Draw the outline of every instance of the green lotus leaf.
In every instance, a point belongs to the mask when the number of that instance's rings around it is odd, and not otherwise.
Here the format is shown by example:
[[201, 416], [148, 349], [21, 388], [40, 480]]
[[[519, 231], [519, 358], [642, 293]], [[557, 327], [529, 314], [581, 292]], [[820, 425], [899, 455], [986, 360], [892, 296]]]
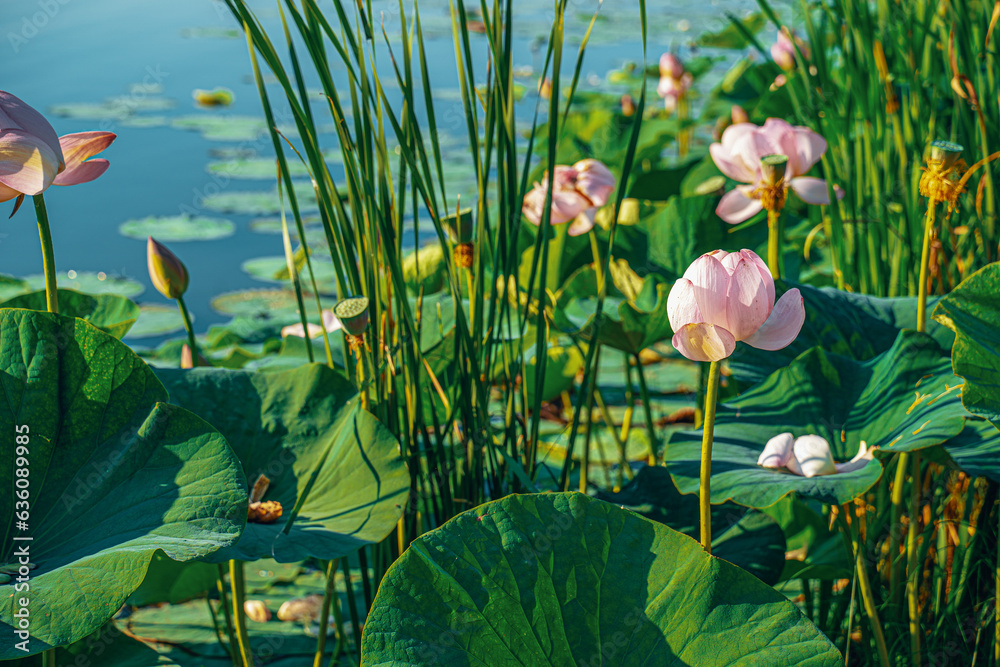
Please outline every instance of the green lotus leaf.
[[[734, 376], [742, 382], [755, 383], [788, 364], [802, 353], [814, 346], [820, 346], [829, 352], [860, 361], [871, 359], [891, 348], [901, 329], [916, 329], [917, 298], [881, 298], [845, 292], [831, 288], [817, 288], [785, 281], [775, 285], [779, 296], [792, 287], [799, 289], [804, 301], [806, 319], [797, 339], [784, 349], [773, 351], [759, 350], [743, 343], [739, 344], [729, 363]], [[952, 345], [953, 335], [945, 327], [930, 322], [927, 331], [945, 351]], [[931, 298], [930, 308], [937, 300]]]
[[[251, 317], [267, 321], [281, 321], [282, 325], [293, 323], [299, 319], [297, 298], [294, 289], [250, 289], [224, 293], [214, 298], [211, 303], [213, 309], [223, 314]], [[324, 300], [323, 307], [333, 307], [333, 302]]]
[[[636, 355], [642, 350], [673, 335], [667, 315], [666, 303], [669, 287], [649, 276], [644, 279], [638, 277], [624, 260], [617, 260], [610, 268], [612, 284], [608, 285], [608, 292], [603, 304], [604, 317], [598, 331], [598, 341], [607, 346]], [[555, 312], [555, 324], [564, 331], [578, 333], [589, 341], [596, 316], [598, 297], [597, 273], [593, 267], [587, 265], [573, 275], [560, 293]]]
[[[197, 412], [227, 437], [242, 462], [245, 475], [251, 486], [262, 473], [270, 479], [270, 486], [263, 499], [280, 501], [284, 515], [273, 524], [248, 523], [240, 542], [205, 559], [213, 563], [235, 558], [246, 561], [269, 557], [284, 563], [312, 558], [331, 559], [347, 556], [366, 544], [379, 542], [391, 532], [404, 511], [410, 488], [410, 476], [401, 458], [397, 440], [374, 416], [361, 408], [356, 390], [342, 374], [317, 363], [288, 371], [261, 374], [221, 369], [157, 370], [174, 401]], [[305, 495], [305, 500], [287, 533], [284, 529], [297, 502]]]
[[363, 629], [361, 665], [489, 665], [493, 667], [536, 665], [789, 665], [834, 667], [843, 661], [833, 644], [781, 594], [732, 564], [706, 554], [696, 541], [663, 525], [583, 494], [556, 493], [536, 495], [514, 495], [470, 510], [418, 538], [386, 574]]
[[[66, 289], [70, 289], [91, 295], [106, 294], [115, 294], [128, 298], [133, 298], [142, 294], [145, 290], [144, 285], [132, 279], [122, 275], [108, 274], [104, 272], [77, 271], [69, 271], [66, 275], [58, 275], [58, 287]], [[45, 278], [43, 274], [36, 274], [28, 276], [24, 279], [28, 286], [28, 291], [37, 291], [45, 289]]]
[[[785, 565], [786, 542], [781, 527], [769, 516], [733, 503], [712, 506], [712, 554], [727, 561], [755, 575], [770, 586], [777, 583]], [[700, 529], [699, 501], [697, 495], [682, 495], [677, 491], [666, 468], [646, 466], [640, 469], [633, 480], [616, 493], [599, 490], [597, 498], [631, 510], [647, 518], [666, 525], [695, 539], [699, 539]]]
[[[101, 294], [94, 296], [67, 289], [58, 288], [57, 293], [60, 314], [85, 320], [114, 337], [120, 339], [127, 334], [136, 322], [140, 312], [139, 307], [127, 298], [112, 294]], [[45, 290], [17, 296], [0, 304], [0, 308], [18, 308], [42, 311], [47, 310]]]
[[235, 224], [228, 220], [202, 216], [193, 217], [184, 214], [175, 216], [151, 216], [126, 221], [119, 226], [119, 233], [127, 237], [143, 240], [152, 235], [160, 242], [173, 242], [199, 240], [216, 240], [232, 236], [236, 230]]
[[973, 477], [984, 476], [1000, 483], [1000, 434], [993, 423], [981, 418], [969, 417], [966, 421], [965, 429], [957, 436], [944, 443], [943, 447], [955, 466]]
[[[897, 452], [917, 450], [941, 444], [963, 431], [965, 418], [960, 399], [961, 382], [951, 373], [949, 361], [932, 337], [913, 331], [902, 331], [891, 349], [874, 359], [861, 362], [813, 348], [733, 401], [718, 406], [712, 457], [712, 503], [730, 500], [752, 507], [767, 507], [791, 492], [829, 504], [844, 504], [863, 494], [876, 483], [883, 471], [879, 460]], [[834, 461], [845, 462], [856, 454], [862, 441], [877, 449], [875, 458], [862, 468], [853, 471], [809, 478], [757, 466], [758, 457], [769, 439], [785, 431], [797, 436], [812, 434], [823, 436], [830, 444]], [[684, 431], [671, 434], [666, 447], [665, 462], [681, 493], [698, 492], [702, 432]]]
[[745, 49], [752, 45], [747, 39], [746, 34], [755, 34], [764, 29], [768, 22], [767, 17], [762, 13], [756, 12], [741, 20], [742, 30], [731, 22], [721, 31], [704, 33], [698, 37], [697, 42], [699, 46], [729, 49]]
[[[265, 282], [284, 284], [289, 284], [289, 276], [287, 260], [284, 256], [272, 256], [249, 259], [243, 262], [240, 269], [255, 279]], [[329, 260], [322, 261], [313, 254], [312, 259], [312, 267], [314, 279], [321, 294], [334, 294], [336, 290], [336, 273], [335, 268]], [[298, 267], [299, 274], [302, 285], [311, 287], [311, 283], [303, 254], [303, 258]]]
[[131, 340], [135, 339], [167, 335], [184, 329], [184, 321], [177, 307], [158, 304], [143, 303], [139, 308], [138, 320], [128, 333], [127, 338]]
[[934, 319], [956, 333], [952, 356], [954, 373], [966, 379], [966, 385], [963, 391], [963, 402], [970, 412], [985, 417], [1000, 429], [1000, 263], [993, 263], [981, 269], [965, 280], [953, 291], [941, 299], [933, 313]]
[[219, 573], [218, 566], [202, 562], [181, 563], [173, 560], [161, 553], [157, 553], [152, 560], [141, 585], [127, 600], [127, 604], [138, 607], [166, 602], [172, 604], [177, 604], [195, 598], [204, 597], [208, 592], [216, 589]]
[[[246, 521], [247, 489], [238, 460], [222, 436], [190, 411], [165, 403], [167, 392], [148, 367], [126, 345], [82, 320], [43, 312], [12, 309], [0, 311], [0, 379], [6, 399], [0, 406], [0, 426], [11, 438], [0, 459], [0, 488], [14, 491], [19, 469], [28, 469], [28, 512], [26, 529], [15, 521], [15, 493], [0, 494], [0, 512], [8, 539], [0, 548], [0, 562], [12, 566], [20, 561], [18, 536], [29, 536], [30, 590], [15, 591], [16, 579], [0, 587], [0, 632], [13, 639], [21, 597], [27, 598], [30, 615], [29, 653], [71, 644], [93, 632], [109, 620], [142, 581], [153, 555], [161, 551], [178, 562], [200, 558], [237, 541]], [[25, 656], [10, 638], [0, 644], [0, 660]], [[15, 451], [15, 428], [26, 429], [27, 453]]]
[[405, 255], [402, 261], [402, 270], [403, 278], [409, 290], [418, 294], [422, 289], [424, 294], [428, 295], [441, 291], [447, 282], [448, 272], [448, 262], [445, 256], [445, 250], [439, 242], [432, 242]]
[[[537, 398], [543, 401], [551, 401], [574, 386], [577, 374], [583, 369], [584, 363], [583, 356], [577, 348], [573, 347], [549, 346], [547, 350], [547, 357], [544, 376], [542, 380], [541, 394]], [[527, 392], [527, 400], [529, 405], [537, 405], [536, 398], [537, 366], [536, 356], [532, 354], [523, 368], [525, 385]]]

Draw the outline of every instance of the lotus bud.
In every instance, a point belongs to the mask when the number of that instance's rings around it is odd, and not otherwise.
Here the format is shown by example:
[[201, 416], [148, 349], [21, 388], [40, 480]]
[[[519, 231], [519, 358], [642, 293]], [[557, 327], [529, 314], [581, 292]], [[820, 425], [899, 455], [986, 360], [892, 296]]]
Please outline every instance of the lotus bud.
[[548, 100], [551, 98], [552, 88], [551, 80], [549, 78], [545, 78], [539, 82], [539, 87], [538, 91], [541, 98]]
[[244, 612], [248, 618], [256, 622], [263, 623], [271, 619], [271, 613], [263, 601], [250, 599], [244, 602]]
[[318, 594], [313, 594], [300, 598], [286, 601], [282, 604], [277, 613], [278, 620], [294, 622], [311, 620], [317, 618], [319, 614], [323, 600], [323, 596]]
[[750, 122], [749, 116], [745, 110], [739, 105], [733, 105], [731, 109], [731, 116], [732, 124], [734, 124]]
[[669, 77], [676, 80], [680, 80], [685, 72], [684, 65], [678, 57], [672, 53], [666, 52], [661, 57], [659, 63], [659, 68], [661, 77]]
[[151, 237], [148, 237], [147, 251], [148, 269], [151, 280], [158, 291], [168, 298], [175, 299], [182, 297], [188, 287], [189, 277], [185, 266], [168, 248]]
[[632, 96], [628, 94], [624, 94], [621, 99], [621, 107], [623, 116], [628, 117], [634, 116], [636, 112], [636, 106]]

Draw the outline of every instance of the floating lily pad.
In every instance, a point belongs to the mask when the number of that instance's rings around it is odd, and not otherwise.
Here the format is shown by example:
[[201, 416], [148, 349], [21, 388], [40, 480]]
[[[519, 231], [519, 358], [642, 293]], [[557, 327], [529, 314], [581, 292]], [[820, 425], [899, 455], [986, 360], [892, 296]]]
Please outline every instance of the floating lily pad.
[[[242, 270], [255, 279], [266, 282], [287, 284], [289, 280], [286, 257], [281, 256], [264, 257], [247, 260], [240, 265]], [[321, 256], [313, 256], [311, 264], [318, 290], [322, 294], [334, 294], [336, 290], [336, 273], [335, 268], [330, 260]], [[303, 286], [312, 287], [304, 261], [299, 268], [300, 278]]]
[[[324, 365], [314, 364], [293, 371], [265, 373], [208, 369], [156, 371], [169, 390], [172, 401], [193, 408], [226, 436], [241, 459], [247, 479], [251, 482], [264, 473], [271, 483], [263, 499], [280, 501], [283, 511], [281, 519], [272, 524], [249, 523], [239, 543], [205, 559], [215, 563], [234, 558], [249, 561], [270, 556], [279, 562], [295, 562], [311, 557], [327, 559], [347, 556], [366, 544], [379, 542], [395, 527], [407, 502], [411, 479], [400, 456], [398, 442], [381, 422], [361, 407], [355, 388], [344, 376]], [[299, 501], [303, 502], [296, 517], [293, 510]]]
[[201, 216], [193, 217], [186, 215], [160, 217], [152, 216], [126, 221], [120, 225], [119, 232], [127, 237], [143, 240], [149, 236], [154, 236], [158, 241], [173, 242], [197, 240], [215, 240], [229, 237], [235, 233], [235, 224], [228, 220]]
[[[139, 315], [139, 307], [127, 298], [112, 294], [104, 294], [93, 296], [67, 289], [59, 288], [57, 294], [60, 314], [85, 320], [116, 338], [120, 339], [129, 332]], [[0, 304], [0, 308], [21, 308], [40, 311], [47, 311], [46, 292], [42, 290], [15, 297]]]
[[72, 103], [52, 105], [49, 110], [54, 115], [78, 120], [93, 121], [123, 121], [132, 117], [139, 112], [162, 111], [175, 107], [175, 102], [168, 98], [139, 95], [125, 96], [110, 98], [100, 103]]
[[2, 274], [0, 274], [0, 301], [5, 301], [15, 296], [29, 292], [31, 288], [25, 280]]
[[178, 308], [157, 304], [141, 304], [139, 308], [139, 313], [136, 323], [129, 332], [127, 336], [130, 340], [171, 334], [184, 329], [184, 322]]
[[[256, 289], [230, 292], [218, 296], [213, 299], [211, 305], [217, 312], [230, 315], [268, 319], [284, 311], [298, 312], [298, 304], [294, 290], [288, 289]], [[324, 307], [331, 307], [333, 303], [324, 301]]]
[[[249, 224], [249, 229], [254, 232], [264, 234], [282, 234], [282, 222], [280, 217], [263, 217], [251, 220]], [[302, 221], [304, 227], [306, 227], [307, 234], [311, 231], [320, 231], [317, 227], [323, 223], [319, 216], [303, 216]], [[295, 228], [294, 218], [288, 217], [287, 220], [291, 237], [296, 238], [297, 231]]]
[[[202, 204], [205, 208], [219, 212], [262, 216], [280, 213], [281, 209], [281, 200], [276, 189], [274, 190], [248, 191], [225, 191], [204, 197]], [[295, 191], [300, 210], [304, 212], [313, 212], [319, 209], [315, 200], [315, 194], [310, 183], [297, 183]], [[288, 197], [286, 192], [284, 205], [288, 206]]]
[[[0, 426], [9, 434], [22, 433], [31, 471], [31, 512], [26, 527], [15, 527], [14, 494], [0, 495], [0, 516], [5, 523], [4, 535], [30, 535], [31, 572], [29, 606], [31, 618], [28, 654], [73, 643], [102, 626], [141, 583], [153, 555], [160, 550], [179, 562], [200, 558], [237, 540], [246, 521], [247, 489], [239, 462], [223, 437], [191, 412], [166, 403], [166, 391], [150, 370], [126, 345], [82, 320], [36, 311], [0, 310], [0, 338], [4, 352], [0, 365], [6, 399], [0, 406]], [[0, 643], [0, 660], [25, 657], [13, 642], [19, 598], [12, 583], [0, 586], [0, 628], [10, 639]], [[0, 488], [15, 489], [12, 449], [9, 464], [0, 468]], [[15, 540], [0, 546], [1, 563], [17, 563]]]
[[[752, 507], [767, 507], [791, 492], [829, 504], [844, 504], [863, 494], [877, 482], [882, 472], [880, 460], [898, 452], [917, 450], [941, 444], [958, 435], [964, 428], [964, 413], [960, 400], [960, 381], [951, 373], [949, 361], [933, 338], [918, 332], [902, 331], [891, 349], [874, 359], [860, 362], [814, 348], [732, 401], [719, 406], [714, 435], [711, 493], [713, 504], [730, 500]], [[828, 440], [834, 460], [842, 462], [852, 459], [864, 440], [877, 456], [860, 470], [808, 478], [756, 465], [767, 440], [785, 431], [797, 436], [815, 434]], [[667, 442], [665, 460], [679, 491], [692, 494], [698, 491], [702, 432], [684, 431], [672, 433]]]
[[963, 401], [967, 409], [990, 420], [1000, 429], [1000, 328], [1000, 263], [994, 263], [983, 268], [965, 280], [947, 296], [943, 297], [934, 312], [934, 319], [956, 333], [952, 356], [954, 372], [967, 380], [963, 393]]
[[261, 117], [249, 116], [202, 114], [193, 114], [174, 118], [171, 124], [175, 128], [200, 132], [205, 139], [211, 141], [254, 141], [262, 134], [267, 134], [267, 125]]
[[[93, 295], [102, 294], [116, 294], [123, 297], [132, 298], [142, 294], [146, 288], [140, 283], [127, 277], [103, 272], [75, 271], [58, 274], [57, 279], [58, 288], [66, 288]], [[43, 274], [29, 275], [24, 279], [31, 291], [43, 290], [45, 286], [45, 278]]]
[[831, 667], [843, 663], [838, 650], [786, 597], [737, 567], [705, 553], [695, 539], [608, 503], [577, 494], [514, 495], [470, 510], [416, 539], [386, 574], [364, 627], [362, 646], [366, 664], [379, 665], [623, 665], [801, 665]]
[[199, 26], [181, 29], [181, 37], [190, 38], [236, 39], [244, 39], [244, 33], [240, 30], [229, 28], [223, 28], [211, 26]]
[[527, 391], [527, 400], [529, 405], [538, 405], [538, 398], [542, 401], [550, 401], [561, 395], [564, 391], [569, 391], [575, 384], [577, 375], [584, 367], [584, 357], [576, 347], [547, 346], [547, 357], [544, 376], [542, 382], [541, 393], [536, 395], [537, 367], [536, 357], [533, 353], [523, 369], [525, 387]]

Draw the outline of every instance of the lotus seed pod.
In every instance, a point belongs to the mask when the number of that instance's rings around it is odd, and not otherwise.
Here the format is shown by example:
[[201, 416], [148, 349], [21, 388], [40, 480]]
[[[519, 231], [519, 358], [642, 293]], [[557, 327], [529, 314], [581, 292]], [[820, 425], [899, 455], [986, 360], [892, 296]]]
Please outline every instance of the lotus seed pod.
[[770, 185], [775, 186], [781, 184], [785, 176], [788, 162], [788, 156], [782, 154], [766, 155], [760, 159], [761, 169], [764, 181]]
[[471, 208], [466, 208], [457, 213], [442, 218], [441, 221], [447, 229], [450, 239], [455, 243], [469, 243], [473, 241], [474, 229], [474, 222]]
[[956, 143], [938, 140], [931, 143], [929, 160], [940, 164], [941, 169], [945, 171], [952, 169], [959, 159], [964, 149], [964, 147]]
[[263, 623], [271, 619], [271, 613], [263, 601], [253, 599], [244, 601], [244, 612], [248, 618], [256, 622]]
[[367, 297], [356, 297], [343, 300], [336, 304], [334, 309], [334, 313], [341, 322], [345, 330], [350, 334], [354, 336], [362, 336], [367, 329], [369, 324], [369, 302]]

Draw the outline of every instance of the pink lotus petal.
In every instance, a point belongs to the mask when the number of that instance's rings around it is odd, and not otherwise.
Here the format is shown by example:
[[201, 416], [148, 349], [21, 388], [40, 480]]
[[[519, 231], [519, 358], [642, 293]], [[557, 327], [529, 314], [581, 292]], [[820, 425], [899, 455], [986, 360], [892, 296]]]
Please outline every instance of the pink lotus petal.
[[669, 51], [661, 55], [659, 63], [659, 70], [662, 77], [671, 77], [675, 79], [679, 79], [684, 75], [685, 71], [683, 64], [677, 56]]
[[596, 208], [591, 208], [578, 215], [569, 226], [567, 232], [569, 236], [579, 236], [587, 233], [591, 231], [595, 224]]
[[796, 338], [804, 323], [805, 315], [804, 303], [801, 294], [796, 287], [786, 292], [776, 303], [769, 317], [756, 333], [743, 341], [756, 348], [771, 351], [781, 349], [789, 345]]
[[8, 201], [17, 197], [21, 195], [22, 193], [7, 186], [0, 182], [0, 203]]
[[695, 361], [719, 361], [731, 355], [735, 348], [735, 338], [725, 328], [705, 323], [694, 323], [683, 326], [673, 337], [672, 343], [676, 350], [689, 359]]
[[794, 127], [795, 139], [795, 150], [799, 164], [792, 177], [807, 173], [820, 159], [827, 149], [827, 142], [823, 137], [806, 127]]
[[11, 129], [19, 129], [36, 137], [47, 145], [56, 156], [60, 166], [65, 165], [58, 136], [51, 124], [46, 120], [42, 114], [15, 96], [0, 90], [0, 131]]
[[848, 463], [843, 463], [835, 464], [836, 472], [851, 472], [863, 468], [873, 459], [875, 448], [868, 449], [866, 441], [861, 441], [858, 452]]
[[84, 132], [65, 135], [59, 139], [66, 162], [66, 169], [57, 176], [54, 181], [54, 185], [67, 186], [90, 182], [102, 175], [108, 168], [110, 163], [104, 159], [89, 159], [107, 148], [116, 138], [115, 133], [105, 132]]
[[721, 219], [730, 224], [737, 224], [751, 218], [763, 209], [760, 200], [751, 198], [747, 194], [750, 188], [746, 186], [740, 186], [724, 194], [716, 208], [716, 213]]
[[794, 473], [808, 478], [814, 476], [832, 474], [836, 471], [829, 444], [825, 439], [817, 435], [805, 435], [795, 439], [793, 446], [793, 454], [786, 465], [788, 469]]
[[60, 155], [53, 151], [47, 142], [36, 136], [20, 129], [0, 131], [0, 182], [9, 188], [31, 196], [39, 194], [52, 184], [60, 167]]
[[668, 317], [672, 330], [676, 332], [687, 325], [704, 321], [695, 296], [695, 290], [691, 281], [681, 277], [675, 282], [668, 295], [667, 306]]
[[757, 465], [767, 468], [777, 469], [785, 467], [792, 456], [792, 452], [794, 441], [792, 434], [786, 432], [773, 437], [767, 441], [764, 449], [758, 459]]
[[750, 337], [761, 327], [768, 318], [773, 304], [767, 298], [767, 292], [761, 276], [755, 265], [740, 257], [731, 277], [726, 303], [726, 318], [729, 330], [737, 341]]
[[585, 159], [573, 165], [577, 173], [576, 180], [576, 189], [590, 200], [592, 206], [601, 207], [607, 204], [611, 195], [615, 190], [617, 182], [615, 177], [605, 165], [596, 159]]
[[754, 265], [760, 274], [766, 290], [769, 308], [773, 308], [775, 297], [775, 289], [773, 279], [769, 269], [764, 261], [754, 252], [750, 250], [744, 249], [740, 251], [740, 255], [749, 262]]
[[702, 322], [728, 328], [728, 323], [726, 319], [727, 295], [729, 287], [730, 276], [720, 261], [711, 254], [705, 254], [700, 257], [689, 266], [682, 277], [692, 282], [692, 288], [697, 305], [702, 315]]
[[789, 185], [794, 192], [806, 203], [817, 205], [826, 205], [830, 204], [827, 184], [825, 180], [813, 177], [798, 177], [791, 180]]
[[[747, 168], [741, 159], [732, 155], [722, 143], [712, 143], [709, 148], [710, 154], [719, 170], [726, 176], [736, 181], [743, 183], [752, 183], [756, 181], [757, 177], [757, 173]], [[728, 131], [735, 126], [731, 126], [723, 133], [723, 139]]]

